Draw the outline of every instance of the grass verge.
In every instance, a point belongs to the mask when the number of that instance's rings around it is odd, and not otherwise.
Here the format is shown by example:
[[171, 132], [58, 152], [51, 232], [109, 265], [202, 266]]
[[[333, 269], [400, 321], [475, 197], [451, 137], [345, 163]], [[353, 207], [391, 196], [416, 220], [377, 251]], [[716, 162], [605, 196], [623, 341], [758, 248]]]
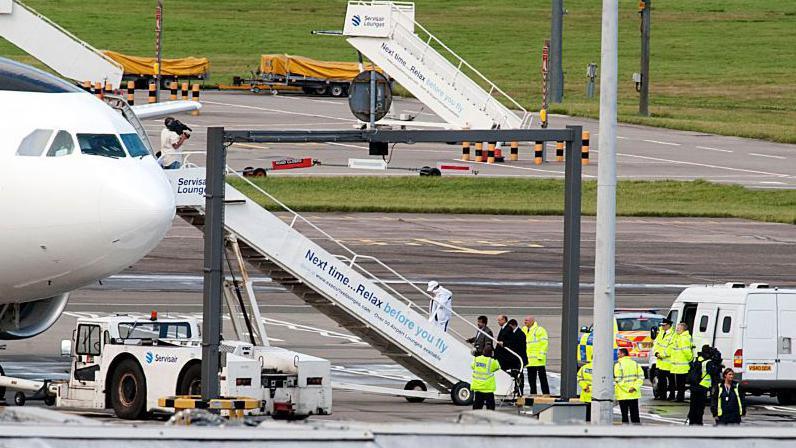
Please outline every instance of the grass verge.
[[[650, 117], [640, 117], [632, 73], [639, 71], [640, 46], [638, 0], [619, 1], [619, 120], [626, 122], [796, 143], [796, 2], [777, 0], [672, 0], [653, 2], [651, 36]], [[164, 57], [205, 56], [211, 60], [211, 83], [229, 83], [233, 75], [245, 75], [258, 64], [262, 53], [288, 53], [330, 60], [357, 60], [353, 48], [342, 38], [309, 35], [311, 30], [342, 29], [347, 0], [304, 0], [300, 2], [263, 2], [259, 0], [167, 0], [164, 15]], [[538, 110], [541, 102], [540, 66], [542, 45], [550, 32], [550, 1], [524, 2], [513, 0], [417, 0], [417, 20], [529, 110]], [[122, 2], [115, 0], [23, 0], [32, 7], [96, 47], [137, 55], [154, 54], [154, 1]], [[553, 106], [552, 111], [596, 118], [599, 99], [585, 97], [586, 65], [600, 62], [601, 3], [593, 0], [567, 0], [564, 22], [563, 67], [565, 74], [564, 103]], [[0, 39], [0, 54], [32, 63], [33, 59]]]
[[[436, 213], [531, 215], [558, 215], [563, 214], [564, 185], [562, 180], [498, 178], [339, 177], [271, 177], [254, 179], [254, 183], [297, 211], [335, 212]], [[734, 185], [723, 185], [702, 181], [620, 181], [617, 188], [617, 212], [618, 216], [739, 218], [770, 222], [796, 224], [796, 190], [752, 190]], [[583, 185], [582, 212], [586, 215], [594, 215], [596, 211], [596, 181], [586, 181]], [[240, 179], [230, 179], [230, 183], [262, 205], [271, 209], [277, 208], [273, 202]]]

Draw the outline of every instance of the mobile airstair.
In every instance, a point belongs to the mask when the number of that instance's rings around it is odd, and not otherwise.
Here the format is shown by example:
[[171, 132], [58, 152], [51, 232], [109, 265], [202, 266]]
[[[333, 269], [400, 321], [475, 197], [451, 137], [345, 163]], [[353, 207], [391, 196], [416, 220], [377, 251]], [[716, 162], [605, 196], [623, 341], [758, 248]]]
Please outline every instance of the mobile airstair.
[[[517, 102], [432, 34], [415, 20], [415, 5], [409, 2], [367, 1], [349, 1], [343, 33], [351, 45], [376, 64], [446, 122], [458, 128], [481, 129], [514, 129], [531, 127], [532, 115]], [[505, 106], [503, 102], [516, 109], [517, 113]]]
[[[463, 341], [478, 331], [474, 325], [454, 312], [447, 333], [430, 323], [425, 309], [430, 299], [426, 292], [377, 259], [355, 252], [251, 182], [241, 176], [250, 191], [287, 213], [277, 215], [270, 212], [231, 186], [226, 186], [224, 218], [226, 232], [234, 237], [243, 258], [270, 278], [415, 375], [426, 384], [419, 385], [416, 380], [406, 384], [409, 389], [423, 389], [427, 385], [450, 395], [455, 404], [466, 404], [470, 398], [469, 387], [471, 376], [471, 347]], [[201, 230], [204, 224], [204, 167], [167, 171], [177, 196], [177, 214]], [[500, 370], [496, 376], [499, 395], [508, 396], [513, 393], [513, 379]], [[370, 270], [376, 270], [389, 276], [387, 280], [380, 279]], [[452, 327], [466, 328], [467, 337], [457, 333]], [[304, 235], [313, 235], [315, 241]]]
[[17, 0], [0, 0], [0, 37], [4, 38], [40, 61], [62, 76], [79, 82], [86, 81], [110, 83], [114, 89], [119, 88], [124, 69], [117, 63], [47, 18]]

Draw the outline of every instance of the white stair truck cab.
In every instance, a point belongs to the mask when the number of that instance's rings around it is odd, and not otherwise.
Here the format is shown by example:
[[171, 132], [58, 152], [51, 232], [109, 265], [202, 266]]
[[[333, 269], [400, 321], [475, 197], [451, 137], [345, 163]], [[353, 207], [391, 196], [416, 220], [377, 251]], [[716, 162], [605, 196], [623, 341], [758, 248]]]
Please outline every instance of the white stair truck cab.
[[[93, 318], [79, 318], [71, 341], [62, 341], [62, 354], [70, 354], [72, 363], [69, 380], [49, 383], [50, 393], [55, 395], [55, 406], [89, 409], [113, 409], [118, 417], [128, 419], [144, 418], [150, 411], [173, 411], [158, 407], [158, 398], [176, 395], [196, 395], [200, 393], [201, 362], [201, 338], [197, 319], [163, 319], [115, 315]], [[228, 397], [247, 397], [260, 400], [262, 406], [254, 412], [288, 418], [301, 418], [316, 414], [331, 413], [330, 363], [326, 360], [275, 347], [262, 347], [239, 341], [223, 341], [220, 348], [222, 354], [221, 395]]]
[[733, 368], [744, 392], [756, 395], [768, 394], [777, 397], [781, 404], [796, 404], [796, 348], [793, 344], [796, 340], [796, 289], [785, 289], [771, 288], [768, 284], [756, 283], [747, 286], [742, 283], [727, 283], [723, 285], [690, 287], [684, 290], [676, 299], [667, 317], [674, 322], [685, 322], [692, 334], [695, 354], [705, 344], [715, 347], [722, 353], [724, 366]]

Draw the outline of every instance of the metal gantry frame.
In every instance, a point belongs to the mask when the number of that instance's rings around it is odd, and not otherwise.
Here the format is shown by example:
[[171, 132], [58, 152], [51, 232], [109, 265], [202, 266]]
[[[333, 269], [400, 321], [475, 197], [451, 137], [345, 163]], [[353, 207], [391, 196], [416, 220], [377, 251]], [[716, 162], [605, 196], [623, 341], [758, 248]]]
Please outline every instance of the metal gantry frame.
[[568, 399], [577, 396], [577, 364], [576, 353], [578, 329], [581, 207], [581, 166], [582, 126], [568, 126], [564, 129], [460, 130], [389, 130], [371, 129], [344, 131], [334, 130], [303, 131], [287, 130], [226, 130], [222, 127], [209, 127], [207, 138], [206, 213], [205, 228], [202, 367], [202, 398], [206, 400], [219, 396], [220, 342], [222, 310], [224, 226], [224, 196], [226, 147], [234, 143], [322, 143], [326, 142], [406, 144], [460, 142], [565, 141], [565, 190], [562, 319], [561, 336], [561, 396]]

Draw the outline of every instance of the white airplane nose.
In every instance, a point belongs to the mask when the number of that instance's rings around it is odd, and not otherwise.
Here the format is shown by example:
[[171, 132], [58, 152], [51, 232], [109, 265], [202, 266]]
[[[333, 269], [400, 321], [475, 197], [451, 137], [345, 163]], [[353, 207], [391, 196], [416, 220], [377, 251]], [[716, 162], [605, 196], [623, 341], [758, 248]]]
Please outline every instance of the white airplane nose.
[[134, 263], [156, 246], [169, 230], [175, 214], [175, 204], [173, 192], [165, 175], [153, 160], [135, 160], [133, 164], [124, 164], [124, 168], [116, 172], [113, 182], [104, 187], [100, 208], [103, 225], [110, 238], [110, 242], [114, 251], [119, 251], [121, 257], [128, 259], [127, 263]]

